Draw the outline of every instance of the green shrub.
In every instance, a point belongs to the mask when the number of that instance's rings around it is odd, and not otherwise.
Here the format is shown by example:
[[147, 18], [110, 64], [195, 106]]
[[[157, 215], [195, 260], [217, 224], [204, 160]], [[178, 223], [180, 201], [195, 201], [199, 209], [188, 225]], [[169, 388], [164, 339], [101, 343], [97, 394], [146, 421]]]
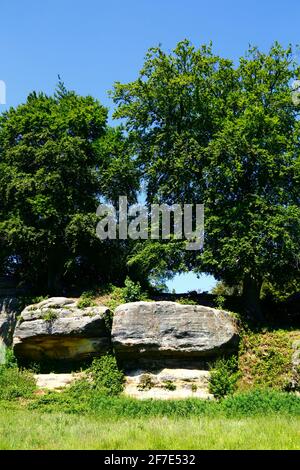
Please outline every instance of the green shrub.
[[24, 308], [30, 305], [38, 304], [39, 303], [49, 298], [48, 294], [47, 296], [20, 296], [18, 299], [18, 311], [21, 313]]
[[217, 360], [211, 368], [211, 372], [209, 382], [209, 390], [215, 398], [220, 399], [225, 397], [231, 394], [236, 390], [237, 386], [237, 382], [240, 375], [237, 369], [237, 359], [233, 356], [230, 358], [222, 358]]
[[95, 306], [96, 304], [94, 300], [94, 293], [91, 291], [86, 291], [88, 292], [83, 292], [80, 298], [77, 303], [77, 307], [81, 309], [87, 308], [90, 307]]
[[83, 400], [86, 397], [88, 397], [95, 387], [95, 385], [89, 378], [88, 373], [87, 376], [78, 380], [77, 380], [70, 385], [64, 392], [65, 393], [73, 399]]
[[178, 298], [180, 299], [176, 300], [177, 303], [185, 305], [197, 305], [197, 302], [191, 299], [187, 298]]
[[215, 308], [219, 309], [220, 310], [224, 309], [225, 302], [226, 300], [224, 296], [220, 295], [218, 295], [215, 302]]
[[244, 390], [250, 387], [263, 387], [274, 388], [280, 390], [284, 390], [288, 389], [293, 377], [293, 370], [291, 357], [293, 353], [292, 344], [292, 336], [289, 331], [280, 330], [275, 331], [255, 332], [245, 332], [242, 336], [240, 344], [239, 361], [239, 368], [241, 372], [241, 378], [239, 382], [239, 387]]
[[105, 302], [105, 304], [112, 312], [120, 305], [126, 303], [126, 301], [124, 297], [124, 288], [117, 287], [112, 285], [111, 290], [109, 297]]
[[153, 417], [157, 416], [176, 417], [219, 416], [234, 418], [254, 416], [275, 415], [300, 416], [300, 397], [292, 393], [280, 392], [273, 390], [264, 390], [256, 389], [241, 393], [237, 393], [220, 400], [200, 400], [196, 398], [185, 400], [138, 400], [124, 396], [114, 397], [101, 393], [86, 391], [86, 385], [81, 384], [82, 389], [77, 395], [69, 388], [60, 393], [50, 392], [43, 396], [37, 396], [34, 401], [28, 403], [28, 408], [46, 412], [61, 412], [81, 414], [85, 413], [112, 419]]
[[17, 360], [13, 352], [12, 348], [8, 348], [8, 346], [5, 350], [5, 362], [0, 368], [3, 367], [7, 369], [17, 367]]
[[55, 310], [51, 309], [47, 309], [43, 314], [43, 319], [48, 322], [51, 322], [57, 319], [58, 318], [58, 314]]
[[123, 391], [124, 387], [124, 376], [123, 372], [119, 370], [115, 357], [111, 355], [106, 355], [102, 357], [95, 359], [92, 364], [90, 370], [91, 377], [93, 381], [94, 387], [96, 390], [104, 393], [111, 396], [117, 396]]
[[118, 287], [108, 283], [105, 287], [98, 291], [97, 296], [97, 301], [103, 305], [107, 306], [112, 312], [120, 305], [128, 302], [132, 302], [142, 300], [148, 300], [147, 295], [143, 292], [141, 287], [139, 283], [135, 283], [127, 277], [125, 281], [125, 287]]
[[166, 380], [168, 381], [165, 381], [163, 386], [164, 386], [165, 389], [171, 391], [175, 391], [176, 389], [176, 385], [170, 380]]

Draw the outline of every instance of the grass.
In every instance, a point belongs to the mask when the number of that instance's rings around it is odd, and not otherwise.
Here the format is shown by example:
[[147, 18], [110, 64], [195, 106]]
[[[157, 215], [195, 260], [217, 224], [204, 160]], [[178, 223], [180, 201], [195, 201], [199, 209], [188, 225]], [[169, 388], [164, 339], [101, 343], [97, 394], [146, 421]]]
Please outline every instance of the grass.
[[243, 449], [300, 449], [300, 417], [277, 416], [267, 417], [231, 418], [219, 417], [179, 418], [161, 417], [121, 419], [107, 419], [102, 416], [92, 415], [76, 416], [63, 413], [44, 413], [19, 409], [2, 409], [0, 416], [0, 449], [109, 449], [150, 449]]
[[12, 364], [11, 367], [4, 367], [0, 365], [0, 400], [13, 400], [19, 398], [30, 398], [35, 390], [36, 386], [35, 381], [31, 373], [25, 370], [19, 370], [16, 365]]

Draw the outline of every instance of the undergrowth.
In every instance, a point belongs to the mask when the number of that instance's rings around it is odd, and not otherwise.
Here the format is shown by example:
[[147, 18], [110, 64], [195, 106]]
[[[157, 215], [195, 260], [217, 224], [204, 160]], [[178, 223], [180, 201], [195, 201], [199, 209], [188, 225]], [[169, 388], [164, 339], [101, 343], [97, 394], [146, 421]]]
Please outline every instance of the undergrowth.
[[240, 377], [238, 387], [243, 390], [256, 386], [281, 390], [288, 390], [293, 376], [293, 371], [291, 358], [293, 353], [292, 346], [292, 339], [293, 333], [283, 330], [275, 331], [251, 332], [244, 332], [241, 338], [239, 356], [239, 365]]
[[17, 398], [28, 398], [32, 397], [33, 393], [36, 389], [35, 381], [32, 373], [27, 370], [19, 369], [15, 358], [10, 349], [6, 349], [6, 355], [4, 364], [0, 365], [0, 400], [13, 400]]
[[232, 417], [245, 416], [286, 414], [300, 416], [300, 398], [294, 394], [269, 390], [256, 389], [246, 392], [235, 394], [219, 401], [194, 399], [180, 400], [138, 400], [124, 396], [112, 397], [95, 392], [91, 393], [85, 390], [80, 393], [78, 389], [71, 388], [61, 393], [50, 392], [37, 398], [27, 405], [31, 409], [36, 409], [46, 412], [63, 412], [79, 414], [85, 413], [106, 416], [110, 419], [127, 418], [135, 418], [149, 416], [186, 417], [199, 416], [220, 416]]

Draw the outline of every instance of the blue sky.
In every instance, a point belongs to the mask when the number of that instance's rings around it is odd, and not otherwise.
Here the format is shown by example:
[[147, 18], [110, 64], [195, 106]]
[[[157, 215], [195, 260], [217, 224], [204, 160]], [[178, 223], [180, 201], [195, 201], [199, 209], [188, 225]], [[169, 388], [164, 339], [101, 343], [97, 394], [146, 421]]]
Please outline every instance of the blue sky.
[[[14, 106], [24, 101], [29, 92], [38, 89], [52, 94], [59, 73], [67, 86], [81, 94], [91, 94], [111, 109], [112, 105], [107, 93], [115, 81], [125, 82], [135, 79], [142, 64], [147, 48], [160, 44], [169, 51], [182, 39], [189, 38], [196, 46], [212, 40], [215, 52], [235, 60], [244, 53], [250, 43], [266, 50], [276, 39], [284, 45], [299, 43], [300, 0], [263, 0], [251, 2], [211, 0], [125, 0], [87, 0], [83, 1], [69, 0], [26, 0], [1, 0], [0, 7], [0, 79], [7, 83], [7, 106]], [[170, 287], [182, 292], [193, 289], [206, 290], [212, 286], [211, 278], [188, 275], [169, 283]], [[0, 111], [6, 108], [0, 104]]]

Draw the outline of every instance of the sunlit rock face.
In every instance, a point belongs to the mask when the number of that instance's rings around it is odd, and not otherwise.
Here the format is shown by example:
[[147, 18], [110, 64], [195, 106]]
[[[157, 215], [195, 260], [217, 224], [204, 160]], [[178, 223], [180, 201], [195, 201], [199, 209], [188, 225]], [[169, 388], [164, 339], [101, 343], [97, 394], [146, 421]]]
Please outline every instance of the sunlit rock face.
[[51, 360], [85, 360], [105, 354], [110, 348], [110, 333], [107, 327], [107, 319], [109, 315], [109, 310], [103, 306], [88, 307], [82, 309], [78, 308], [76, 300], [60, 297], [54, 297], [34, 305], [29, 306], [24, 309], [16, 326], [13, 339], [13, 347], [16, 356], [20, 359], [36, 361]]
[[177, 364], [181, 362], [218, 356], [236, 351], [238, 343], [238, 332], [235, 322], [227, 312], [197, 305], [182, 305], [175, 302], [163, 302], [135, 302], [122, 305], [117, 308], [114, 315], [112, 331], [112, 342], [117, 358], [126, 361], [133, 359], [150, 361], [154, 359], [158, 361], [163, 361], [173, 359]]

